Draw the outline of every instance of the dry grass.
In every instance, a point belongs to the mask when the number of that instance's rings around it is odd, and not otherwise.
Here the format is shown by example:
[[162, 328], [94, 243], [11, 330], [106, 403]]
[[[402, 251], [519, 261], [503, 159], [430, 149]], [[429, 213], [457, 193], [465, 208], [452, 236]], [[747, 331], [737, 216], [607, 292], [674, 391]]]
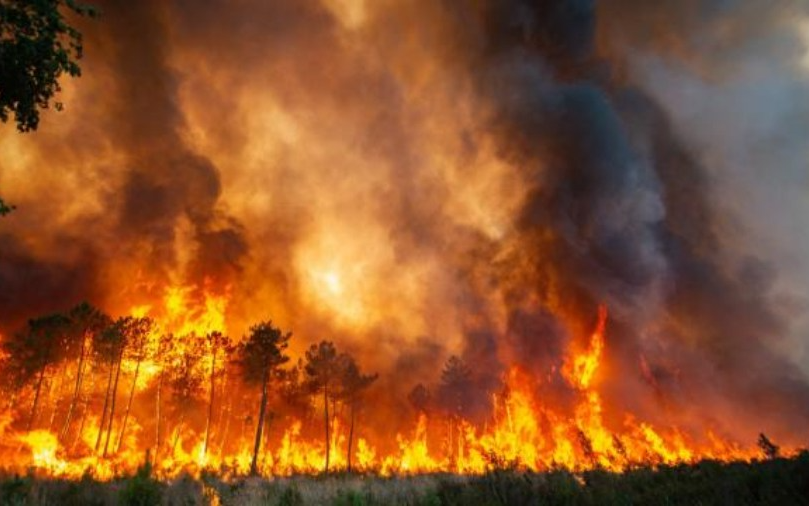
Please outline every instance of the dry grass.
[[588, 505], [615, 504], [623, 505], [646, 504], [686, 505], [736, 504], [809, 505], [809, 452], [804, 452], [793, 458], [778, 458], [752, 463], [724, 463], [705, 461], [692, 465], [641, 467], [619, 474], [596, 470], [576, 475], [561, 470], [542, 473], [521, 472], [516, 470], [498, 470], [476, 477], [441, 474], [406, 477], [387, 477], [340, 474], [323, 476], [300, 476], [280, 478], [248, 478], [225, 480], [213, 475], [205, 475], [198, 479], [186, 476], [165, 482], [154, 479], [146, 467], [133, 476], [102, 483], [89, 478], [74, 482], [49, 478], [0, 476], [0, 505], [7, 506], [159, 506], [209, 505], [214, 506], [276, 506], [319, 505], [352, 506], [391, 505], [423, 506], [541, 504]]

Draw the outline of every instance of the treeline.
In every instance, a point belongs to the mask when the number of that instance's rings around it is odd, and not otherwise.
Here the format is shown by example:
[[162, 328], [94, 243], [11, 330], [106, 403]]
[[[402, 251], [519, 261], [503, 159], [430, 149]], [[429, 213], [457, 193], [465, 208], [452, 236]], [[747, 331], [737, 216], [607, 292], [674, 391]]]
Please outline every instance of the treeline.
[[[25, 327], [0, 343], [2, 385], [8, 400], [4, 411], [17, 413], [14, 423], [28, 431], [42, 428], [56, 434], [66, 452], [75, 452], [92, 419], [97, 424], [90, 450], [102, 458], [117, 454], [125, 444], [133, 412], [133, 399], [139, 394], [141, 412], [152, 402], [154, 429], [151, 446], [155, 463], [165, 451], [173, 452], [190, 414], [204, 408], [205, 420], [201, 436], [203, 461], [212, 446], [213, 425], [220, 426], [219, 448], [224, 454], [235, 402], [218, 402], [217, 396], [241, 396], [255, 406], [247, 409], [242, 428], [254, 420], [251, 473], [257, 473], [266, 422], [271, 401], [284, 403], [291, 411], [304, 411], [322, 402], [325, 455], [324, 472], [329, 470], [332, 433], [336, 409], [347, 410], [349, 425], [346, 465], [351, 471], [356, 415], [365, 390], [377, 379], [377, 375], [364, 373], [351, 355], [340, 351], [327, 340], [311, 346], [297, 363], [292, 365], [287, 351], [292, 334], [281, 330], [270, 321], [259, 322], [238, 342], [220, 332], [180, 335], [158, 333], [155, 321], [147, 317], [126, 316], [114, 319], [89, 303], [82, 303], [66, 312], [31, 319]], [[30, 408], [19, 406], [25, 395], [30, 395]], [[120, 392], [127, 377], [128, 390]]]

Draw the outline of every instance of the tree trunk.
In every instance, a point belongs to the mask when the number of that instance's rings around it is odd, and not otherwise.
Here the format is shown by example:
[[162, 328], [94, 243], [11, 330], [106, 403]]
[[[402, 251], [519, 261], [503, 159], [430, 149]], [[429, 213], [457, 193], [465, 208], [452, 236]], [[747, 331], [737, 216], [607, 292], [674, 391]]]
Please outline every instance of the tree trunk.
[[43, 366], [40, 372], [37, 382], [34, 399], [29, 419], [27, 426], [26, 431], [30, 431], [33, 427], [35, 419], [40, 397], [41, 389], [45, 375], [46, 370], [46, 366]]
[[125, 414], [119, 434], [119, 436], [116, 447], [116, 453], [120, 451], [130, 412], [138, 378], [142, 355], [142, 350], [139, 352], [131, 388]]
[[219, 444], [220, 452], [224, 453], [226, 450], [232, 416], [232, 400], [228, 400], [228, 402], [223, 405], [223, 415], [218, 426], [221, 427], [221, 436]]
[[266, 402], [269, 379], [269, 368], [265, 368], [263, 379], [261, 401], [259, 412], [259, 416], [256, 433], [253, 453], [251, 465], [250, 474], [254, 476], [258, 474], [257, 463], [261, 443], [266, 407]]
[[325, 431], [326, 450], [325, 453], [325, 463], [324, 472], [328, 473], [330, 453], [330, 422], [328, 405], [329, 401], [328, 396], [328, 383], [324, 383], [324, 409]]
[[225, 394], [228, 382], [227, 374], [225, 374], [220, 385], [220, 396], [222, 400], [220, 404], [218, 417], [215, 426], [220, 429], [220, 438], [218, 447], [222, 454], [224, 446], [223, 442], [224, 438], [224, 433], [226, 430], [226, 421], [225, 417], [230, 400]]
[[90, 410], [90, 392], [94, 391], [95, 381], [91, 376], [91, 382], [90, 387], [87, 392], [84, 393], [82, 403], [82, 413], [80, 425], [77, 435], [71, 446], [71, 451], [75, 450], [79, 442], [83, 440], [82, 436], [85, 427], [88, 414]]
[[157, 464], [159, 455], [161, 443], [161, 394], [164, 377], [164, 372], [162, 366], [161, 366], [156, 389], [156, 435], [154, 457], [155, 464], [156, 462]]
[[64, 424], [60, 432], [60, 439], [66, 438], [68, 434], [71, 422], [80, 394], [85, 359], [87, 336], [86, 331], [82, 333], [82, 340], [79, 359], [73, 393]]
[[99, 426], [97, 438], [94, 451], [97, 453], [99, 449], [104, 430], [104, 422], [105, 424], [108, 409], [109, 399], [112, 384], [113, 374], [115, 367], [115, 363], [111, 362], [109, 369], [108, 382], [106, 390], [104, 403], [102, 411], [102, 415], [99, 421]]
[[351, 471], [352, 444], [353, 440], [355, 418], [355, 403], [352, 399], [350, 406], [350, 426], [348, 443], [347, 458], [347, 469], [350, 474]]
[[213, 417], [215, 386], [215, 363], [216, 353], [214, 349], [212, 356], [212, 359], [210, 375], [210, 391], [208, 411], [205, 428], [205, 433], [202, 454], [202, 460], [205, 460], [209, 443], [211, 423]]
[[50, 399], [52, 406], [51, 416], [48, 425], [48, 431], [54, 433], [53, 429], [56, 422], [56, 416], [58, 412], [58, 406], [61, 395], [62, 386], [64, 382], [65, 371], [63, 370], [61, 374], [58, 374], [49, 382], [46, 399]]
[[178, 443], [181, 434], [182, 428], [185, 420], [186, 412], [184, 408], [181, 412], [180, 419], [175, 430], [175, 433], [171, 448], [171, 455], [174, 456], [176, 451], [176, 447]]
[[124, 349], [123, 344], [118, 357], [114, 385], [113, 384], [112, 395], [110, 405], [110, 413], [104, 449], [102, 456], [106, 457], [108, 452], [108, 448], [113, 426], [115, 405], [116, 404], [117, 392]]

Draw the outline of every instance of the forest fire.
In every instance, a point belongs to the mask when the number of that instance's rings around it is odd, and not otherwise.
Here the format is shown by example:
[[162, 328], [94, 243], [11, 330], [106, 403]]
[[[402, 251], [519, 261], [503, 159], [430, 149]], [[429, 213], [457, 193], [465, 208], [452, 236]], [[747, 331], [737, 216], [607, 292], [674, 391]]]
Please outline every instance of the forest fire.
[[[82, 79], [63, 82], [64, 112], [44, 111], [36, 133], [0, 135], [0, 449], [0, 471], [110, 480], [150, 462], [156, 475], [283, 476], [343, 471], [391, 476], [436, 473], [479, 475], [495, 469], [625, 472], [639, 466], [757, 459], [796, 454], [809, 443], [809, 297], [805, 221], [805, 127], [798, 118], [807, 97], [804, 28], [786, 6], [696, 9], [704, 2], [469, 0], [309, 0], [184, 2], [145, 0], [136, 2], [99, 1], [100, 18], [71, 18], [83, 35]], [[762, 182], [761, 167], [780, 167], [779, 176]]]
[[[564, 406], [555, 404], [552, 392], [516, 365], [505, 372], [500, 393], [492, 394], [491, 415], [480, 425], [464, 418], [461, 397], [472, 372], [455, 356], [447, 362], [438, 388], [456, 396], [459, 404], [440, 411], [427, 407], [426, 400], [414, 393], [412, 401], [419, 411], [411, 429], [396, 436], [396, 447], [368, 439], [353, 421], [361, 402], [360, 392], [377, 378], [353, 373], [360, 388], [352, 392], [351, 373], [338, 363], [343, 356], [349, 368], [356, 367], [348, 355], [337, 356], [333, 347], [332, 393], [324, 396], [317, 379], [325, 354], [316, 354], [324, 345], [314, 346], [299, 365], [273, 370], [272, 387], [280, 395], [267, 401], [269, 413], [257, 443], [253, 439], [259, 393], [249, 382], [249, 359], [239, 363], [237, 342], [224, 336], [227, 297], [204, 294], [198, 307], [189, 306], [190, 287], [169, 287], [160, 308], [164, 316], [152, 320], [148, 315], [155, 307], [138, 307], [128, 316], [114, 321], [85, 303], [74, 308], [65, 319], [52, 316], [30, 321], [28, 334], [7, 342], [28, 348], [5, 347], [11, 358], [4, 366], [37, 377], [35, 387], [8, 402], [1, 435], [12, 470], [32, 468], [49, 475], [77, 478], [88, 473], [102, 479], [133, 470], [148, 458], [163, 477], [208, 470], [232, 476], [250, 473], [253, 451], [258, 448], [256, 471], [265, 476], [316, 473], [326, 470], [326, 453], [321, 415], [316, 414], [327, 404], [329, 469], [349, 468], [383, 475], [440, 472], [478, 474], [504, 465], [533, 470], [564, 468], [576, 471], [598, 467], [618, 471], [634, 465], [693, 462], [699, 459], [739, 460], [760, 456], [755, 445], [739, 446], [707, 429], [704, 433], [686, 434], [676, 426], [654, 426], [623, 412], [621, 425], [606, 427], [605, 408], [598, 390], [598, 369], [606, 341], [607, 309], [601, 306], [594, 331], [582, 351], [569, 350], [561, 367], [563, 377], [575, 395]], [[365, 423], [373, 423], [373, 410], [366, 406]], [[20, 408], [31, 405], [30, 413]]]

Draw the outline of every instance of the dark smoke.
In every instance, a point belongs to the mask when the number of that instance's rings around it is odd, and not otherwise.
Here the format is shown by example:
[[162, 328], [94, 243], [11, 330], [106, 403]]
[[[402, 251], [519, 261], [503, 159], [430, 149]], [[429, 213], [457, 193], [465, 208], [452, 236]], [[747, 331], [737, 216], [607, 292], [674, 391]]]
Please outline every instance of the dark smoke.
[[101, 42], [112, 47], [117, 102], [115, 108], [120, 120], [113, 137], [127, 155], [127, 176], [113, 206], [119, 208], [118, 227], [138, 249], [148, 252], [148, 269], [154, 273], [177, 267], [176, 239], [181, 220], [188, 220], [192, 229], [194, 257], [188, 272], [189, 279], [198, 280], [200, 273], [211, 276], [222, 286], [232, 281], [233, 276], [238, 273], [241, 260], [248, 250], [240, 225], [217, 207], [222, 188], [218, 170], [208, 159], [187, 146], [182, 136], [184, 120], [178, 104], [178, 77], [167, 61], [166, 49], [171, 45], [166, 25], [167, 5], [162, 2], [140, 2], [133, 6], [112, 2], [103, 6], [105, 31]]

